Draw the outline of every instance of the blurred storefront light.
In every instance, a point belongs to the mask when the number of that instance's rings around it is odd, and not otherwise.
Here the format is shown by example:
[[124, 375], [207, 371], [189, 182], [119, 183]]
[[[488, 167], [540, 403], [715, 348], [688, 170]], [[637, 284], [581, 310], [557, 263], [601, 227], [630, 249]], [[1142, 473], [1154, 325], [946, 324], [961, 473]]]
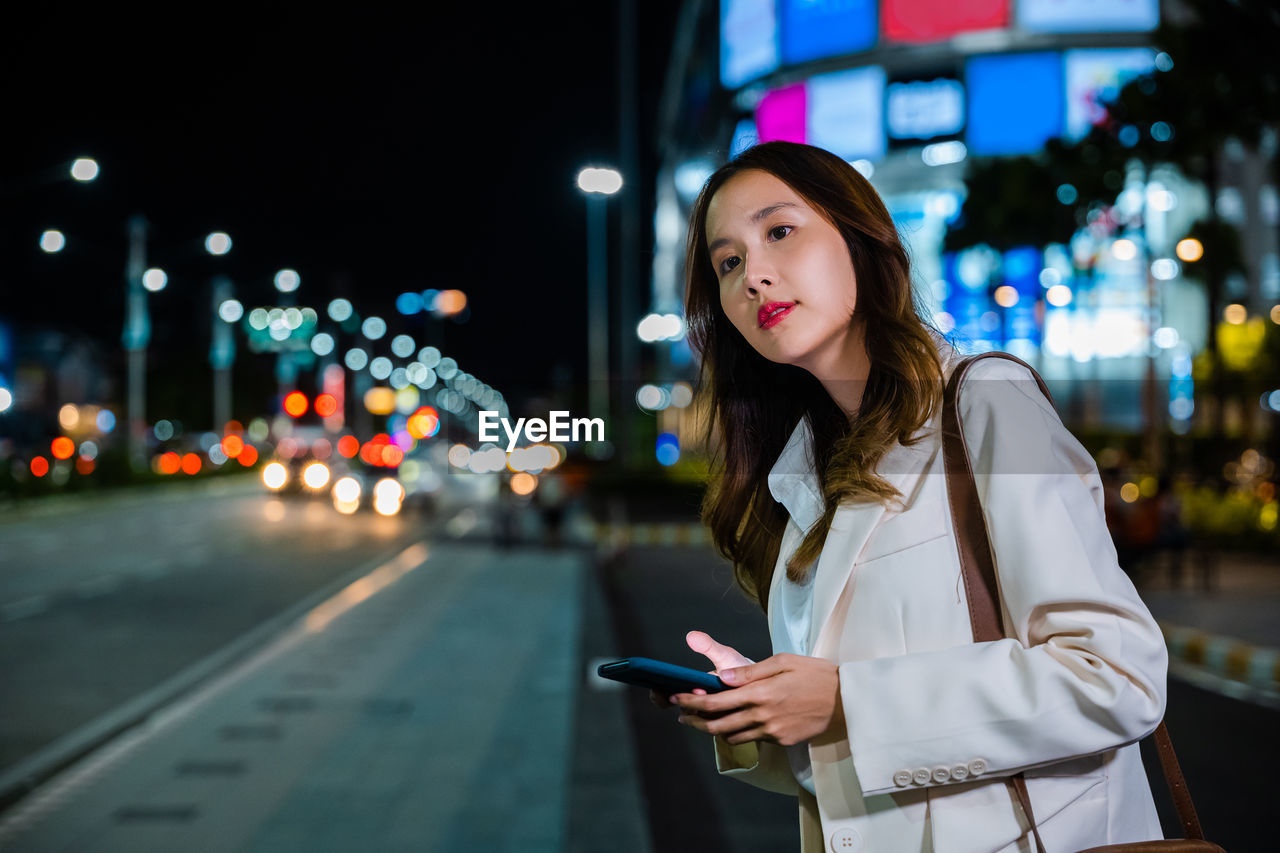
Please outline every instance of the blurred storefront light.
[[584, 192], [611, 195], [622, 189], [623, 181], [621, 174], [614, 169], [602, 168], [585, 168], [580, 171], [577, 180], [578, 187]]
[[1046, 301], [1051, 305], [1057, 307], [1063, 307], [1071, 303], [1073, 296], [1071, 289], [1067, 286], [1062, 284], [1056, 284], [1048, 289], [1046, 293]]
[[1171, 349], [1179, 343], [1180, 337], [1176, 329], [1169, 327], [1160, 327], [1153, 334], [1153, 341], [1158, 348], [1165, 349]]
[[345, 321], [351, 317], [353, 313], [353, 307], [350, 301], [344, 298], [338, 298], [331, 301], [326, 309], [330, 319], [340, 323]]
[[166, 287], [168, 279], [164, 270], [159, 268], [149, 268], [143, 273], [142, 280], [142, 284], [145, 289], [150, 292], [158, 292], [162, 290]]
[[387, 328], [385, 321], [381, 318], [376, 316], [372, 316], [365, 319], [361, 326], [362, 335], [370, 340], [379, 340], [386, 334]]
[[301, 281], [300, 276], [295, 270], [286, 268], [278, 271], [274, 277], [274, 284], [277, 290], [282, 293], [292, 293], [298, 289]]
[[1225, 307], [1223, 313], [1224, 320], [1229, 324], [1238, 325], [1245, 323], [1247, 319], [1247, 309], [1242, 304], [1234, 303]]
[[932, 166], [942, 166], [961, 162], [967, 158], [967, 149], [964, 143], [957, 140], [953, 140], [926, 145], [921, 152], [921, 158], [925, 165]]
[[205, 241], [205, 248], [208, 253], [217, 256], [225, 255], [229, 252], [232, 246], [232, 242], [230, 236], [224, 232], [212, 232], [207, 237]]
[[1203, 256], [1203, 246], [1200, 241], [1194, 238], [1185, 238], [1177, 243], [1175, 249], [1175, 253], [1180, 260], [1190, 263], [1200, 260]]
[[73, 162], [70, 168], [70, 173], [73, 178], [80, 182], [89, 182], [94, 180], [99, 174], [99, 165], [93, 158], [77, 158]]
[[1133, 241], [1126, 238], [1121, 238], [1113, 242], [1111, 249], [1112, 254], [1119, 260], [1125, 261], [1134, 259], [1137, 255], [1137, 246]]
[[65, 237], [59, 230], [51, 229], [43, 232], [39, 241], [40, 248], [47, 253], [56, 253], [62, 250], [65, 246]]
[[1175, 279], [1179, 272], [1179, 266], [1177, 262], [1170, 258], [1160, 258], [1152, 262], [1151, 267], [1151, 273], [1154, 278], [1161, 281], [1167, 281]]
[[242, 303], [235, 299], [229, 299], [221, 303], [218, 310], [219, 316], [224, 322], [231, 323], [238, 322], [243, 316], [244, 311]]

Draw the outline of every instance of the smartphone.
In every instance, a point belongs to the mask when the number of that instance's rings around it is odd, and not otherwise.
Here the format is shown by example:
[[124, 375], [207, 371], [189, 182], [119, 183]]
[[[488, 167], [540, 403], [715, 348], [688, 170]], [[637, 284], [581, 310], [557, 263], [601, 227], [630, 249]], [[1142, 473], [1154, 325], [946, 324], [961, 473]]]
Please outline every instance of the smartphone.
[[600, 676], [632, 685], [655, 690], [666, 695], [681, 693], [690, 693], [697, 687], [709, 693], [715, 693], [730, 688], [716, 676], [699, 670], [641, 657], [632, 657], [602, 664], [596, 670]]

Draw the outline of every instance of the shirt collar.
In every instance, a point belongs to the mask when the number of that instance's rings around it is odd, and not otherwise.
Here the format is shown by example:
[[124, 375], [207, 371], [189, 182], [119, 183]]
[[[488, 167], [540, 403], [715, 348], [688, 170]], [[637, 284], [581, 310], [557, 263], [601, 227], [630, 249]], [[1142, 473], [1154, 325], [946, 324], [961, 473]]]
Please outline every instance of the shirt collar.
[[813, 459], [812, 434], [807, 418], [801, 417], [783, 450], [768, 476], [768, 485], [773, 498], [784, 506], [791, 517], [802, 530], [808, 531], [823, 515], [823, 506]]

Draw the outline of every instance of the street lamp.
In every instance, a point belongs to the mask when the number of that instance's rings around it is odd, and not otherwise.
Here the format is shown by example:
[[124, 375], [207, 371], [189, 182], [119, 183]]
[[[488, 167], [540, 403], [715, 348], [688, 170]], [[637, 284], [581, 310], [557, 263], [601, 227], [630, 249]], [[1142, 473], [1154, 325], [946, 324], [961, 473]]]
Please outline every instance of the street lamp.
[[[212, 281], [212, 332], [209, 359], [214, 372], [213, 423], [214, 431], [221, 432], [231, 419], [232, 384], [231, 368], [235, 358], [235, 346], [232, 325], [235, 321], [226, 318], [235, 314], [234, 306], [227, 304], [234, 302], [234, 290], [232, 280], [226, 275], [216, 275]], [[205, 239], [205, 248], [211, 255], [222, 256], [231, 250], [231, 239], [225, 232], [212, 232]]]
[[609, 421], [608, 354], [608, 299], [606, 267], [607, 240], [606, 221], [606, 198], [619, 191], [623, 183], [621, 174], [615, 170], [604, 168], [583, 168], [577, 178], [578, 187], [587, 195], [588, 233], [588, 401], [590, 417]]

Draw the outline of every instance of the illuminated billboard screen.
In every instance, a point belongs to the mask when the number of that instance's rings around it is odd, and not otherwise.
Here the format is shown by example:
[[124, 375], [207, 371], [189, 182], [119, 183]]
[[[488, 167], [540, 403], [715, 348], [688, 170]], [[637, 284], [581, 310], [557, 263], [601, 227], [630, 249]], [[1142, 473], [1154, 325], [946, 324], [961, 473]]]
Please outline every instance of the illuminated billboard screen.
[[1065, 51], [1066, 97], [1066, 135], [1073, 140], [1087, 135], [1091, 127], [1106, 118], [1105, 103], [1116, 98], [1125, 84], [1136, 77], [1154, 71], [1154, 51], [1147, 48], [1119, 48], [1115, 49], [1080, 49]]
[[929, 79], [903, 80], [889, 82], [886, 93], [886, 131], [891, 140], [922, 141], [959, 134], [963, 130], [965, 120], [964, 87], [959, 80], [943, 77]]
[[876, 161], [884, 156], [886, 147], [883, 112], [884, 108], [885, 74], [881, 67], [873, 66], [813, 76], [807, 82], [808, 90], [806, 107], [808, 140], [811, 144], [827, 149], [847, 160], [865, 159]]
[[1016, 0], [1017, 25], [1025, 30], [1043, 32], [1149, 31], [1157, 28], [1159, 21], [1159, 0]]
[[791, 64], [866, 50], [874, 46], [877, 35], [876, 6], [875, 0], [778, 0], [778, 10], [782, 63]]
[[966, 139], [970, 152], [976, 155], [1013, 155], [1033, 152], [1042, 148], [1045, 142], [1062, 134], [1064, 114], [1063, 59], [1058, 52], [1029, 53], [974, 56], [965, 63], [965, 81], [969, 96], [968, 127]]
[[896, 42], [923, 43], [944, 40], [960, 33], [1006, 27], [1009, 23], [1009, 0], [916, 0], [883, 0], [881, 7], [881, 30], [885, 38]]
[[775, 0], [720, 0], [720, 79], [725, 88], [735, 88], [776, 70], [779, 64]]

